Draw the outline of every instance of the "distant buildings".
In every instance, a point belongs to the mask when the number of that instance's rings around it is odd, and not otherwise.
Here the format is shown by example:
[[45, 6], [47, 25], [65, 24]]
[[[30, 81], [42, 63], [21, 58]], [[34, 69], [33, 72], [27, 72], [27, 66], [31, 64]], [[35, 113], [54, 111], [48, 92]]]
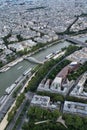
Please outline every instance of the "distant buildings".
[[84, 30], [87, 26], [87, 21], [86, 23], [87, 17], [80, 17], [76, 22], [74, 25], [73, 24], [70, 30], [71, 31], [79, 32], [78, 31], [80, 30]]
[[[30, 30], [31, 26], [34, 30], [31, 31], [33, 31], [37, 30], [38, 32], [42, 31], [46, 33], [49, 32], [45, 30], [48, 28], [51, 29], [56, 32], [64, 32], [67, 28], [75, 19], [75, 15], [79, 16], [82, 12], [80, 11], [83, 10], [83, 12], [86, 12], [86, 6], [85, 8], [86, 2], [81, 3], [82, 5], [81, 7], [75, 8], [75, 2], [74, 0], [70, 1], [71, 2], [66, 1], [66, 7], [65, 5], [65, 1], [62, 1], [62, 5], [61, 2], [56, 0], [57, 1], [50, 1], [50, 4], [48, 0], [47, 1], [46, 3], [39, 1], [41, 2], [35, 1], [32, 6], [28, 3], [24, 5], [16, 4], [18, 5], [12, 4], [15, 2], [10, 2], [10, 6], [9, 3], [7, 8], [5, 4], [4, 3], [2, 7], [1, 5], [0, 16], [0, 36], [1, 37], [5, 36], [12, 30], [13, 35], [14, 34], [20, 34], [20, 31], [23, 37], [24, 38], [30, 38], [30, 36], [31, 34], [35, 36], [37, 34], [31, 33], [33, 32], [27, 33], [27, 30]], [[81, 30], [85, 28], [86, 28], [87, 23], [85, 22], [87, 21], [86, 17], [80, 17], [76, 24], [72, 26], [71, 30], [74, 31], [76, 30], [77, 31], [81, 29]], [[37, 5], [41, 7], [46, 7], [42, 9], [33, 9], [32, 11], [31, 7], [37, 8]], [[26, 31], [25, 32], [22, 30], [26, 29]], [[4, 11], [3, 9], [4, 7]], [[50, 12], [49, 10], [50, 8]], [[2, 5], [2, 2], [1, 3]], [[4, 16], [6, 17], [3, 17]]]
[[9, 42], [18, 42], [17, 36], [15, 35], [13, 35], [6, 40]]
[[28, 40], [23, 41], [22, 40], [21, 45], [25, 47], [23, 48], [28, 48], [26, 47], [32, 48], [32, 47], [37, 45], [37, 42], [33, 41], [30, 39]]
[[24, 51], [25, 47], [27, 49], [31, 49], [32, 47], [37, 45], [37, 43], [31, 40], [26, 40], [21, 42], [9, 44], [8, 47], [10, 49], [13, 51], [17, 52], [22, 51]]
[[76, 51], [72, 54], [67, 57], [68, 60], [74, 61], [82, 64], [86, 62], [87, 60], [87, 47], [84, 48], [83, 48], [80, 50]]
[[29, 39], [40, 36], [40, 33], [35, 31], [33, 31], [30, 29], [26, 30], [21, 31], [21, 35], [23, 39]]
[[5, 56], [9, 56], [13, 55], [13, 51], [12, 51], [9, 49], [5, 49], [3, 52], [3, 54], [7, 55]]
[[[76, 86], [74, 88], [70, 94], [70, 96], [78, 97], [79, 98], [87, 99], [87, 90], [86, 89], [87, 89], [87, 87], [85, 86], [87, 83], [86, 83], [87, 82], [87, 72], [84, 73], [79, 80]], [[86, 91], [85, 91], [86, 90]]]
[[14, 44], [16, 43], [12, 44], [9, 44], [8, 47], [10, 49], [13, 51], [17, 52], [21, 51], [25, 51], [24, 50], [23, 46], [19, 43]]
[[0, 44], [0, 49], [3, 50], [7, 48], [4, 44]]

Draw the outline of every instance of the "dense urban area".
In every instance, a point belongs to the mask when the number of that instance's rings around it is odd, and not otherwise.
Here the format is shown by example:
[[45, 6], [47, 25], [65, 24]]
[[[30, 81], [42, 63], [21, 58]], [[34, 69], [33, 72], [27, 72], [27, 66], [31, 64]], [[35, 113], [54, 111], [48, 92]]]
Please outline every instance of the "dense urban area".
[[21, 0], [0, 0], [0, 130], [67, 130], [86, 130], [87, 126], [87, 1], [85, 0]]

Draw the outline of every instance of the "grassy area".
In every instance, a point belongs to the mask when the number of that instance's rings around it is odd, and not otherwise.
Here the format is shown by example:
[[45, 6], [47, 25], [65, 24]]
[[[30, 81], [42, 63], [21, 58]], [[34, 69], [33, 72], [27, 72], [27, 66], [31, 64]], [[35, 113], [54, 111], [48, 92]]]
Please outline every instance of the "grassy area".
[[13, 93], [13, 98], [17, 97], [17, 95], [22, 87], [22, 85], [19, 85]]
[[[61, 124], [56, 122], [56, 121], [61, 114], [58, 110], [53, 111], [49, 111], [49, 110], [37, 107], [31, 107], [28, 112], [28, 114], [29, 122], [25, 122], [22, 129], [25, 130], [66, 130], [66, 128]], [[67, 114], [62, 114], [63, 118], [65, 121], [66, 127], [67, 125], [67, 130], [86, 130], [87, 126], [87, 118], [83, 118], [79, 116], [75, 115]], [[46, 122], [41, 124], [35, 125], [35, 121], [36, 122], [44, 121], [45, 120], [49, 120]]]
[[[55, 126], [57, 129], [57, 125], [54, 123], [50, 122], [48, 122], [44, 124], [45, 123], [36, 125], [34, 123], [39, 121], [48, 120], [53, 120], [51, 121], [55, 122], [60, 115], [59, 111], [58, 110], [50, 111], [46, 109], [44, 109], [37, 107], [31, 107], [28, 112], [28, 118], [30, 119], [29, 122], [24, 124], [23, 126], [23, 130], [49, 130], [53, 129], [51, 130], [55, 130]], [[50, 129], [48, 128], [52, 128]]]

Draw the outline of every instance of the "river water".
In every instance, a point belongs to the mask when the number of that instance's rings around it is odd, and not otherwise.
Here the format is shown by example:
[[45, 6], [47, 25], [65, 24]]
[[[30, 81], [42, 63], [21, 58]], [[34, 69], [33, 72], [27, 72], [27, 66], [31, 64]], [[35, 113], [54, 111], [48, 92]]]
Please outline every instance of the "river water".
[[[10, 69], [7, 71], [3, 73], [0, 73], [0, 97], [5, 93], [5, 89], [11, 85], [11, 84], [15, 82], [15, 81], [19, 76], [23, 74], [23, 72], [29, 68], [32, 68], [36, 66], [36, 64], [34, 64], [24, 60], [24, 61], [21, 62], [14, 66]], [[65, 41], [63, 42], [61, 42], [48, 48], [47, 49], [40, 52], [32, 56], [33, 57], [37, 59], [38, 60], [43, 61], [47, 55], [58, 50], [62, 50], [60, 49], [66, 46], [68, 46], [71, 44]]]

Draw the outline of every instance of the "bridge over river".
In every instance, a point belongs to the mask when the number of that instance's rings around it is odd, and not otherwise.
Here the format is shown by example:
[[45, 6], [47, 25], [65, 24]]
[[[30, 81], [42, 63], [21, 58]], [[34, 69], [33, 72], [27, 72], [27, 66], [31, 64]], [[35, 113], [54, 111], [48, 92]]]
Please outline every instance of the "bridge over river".
[[37, 64], [43, 64], [45, 62], [42, 62], [32, 57], [27, 57], [23, 59], [30, 61], [28, 62], [31, 62]]
[[74, 44], [81, 45], [79, 46], [87, 47], [87, 43], [80, 41], [76, 39], [72, 38], [68, 36], [64, 36], [64, 38], [65, 40], [73, 43]]

